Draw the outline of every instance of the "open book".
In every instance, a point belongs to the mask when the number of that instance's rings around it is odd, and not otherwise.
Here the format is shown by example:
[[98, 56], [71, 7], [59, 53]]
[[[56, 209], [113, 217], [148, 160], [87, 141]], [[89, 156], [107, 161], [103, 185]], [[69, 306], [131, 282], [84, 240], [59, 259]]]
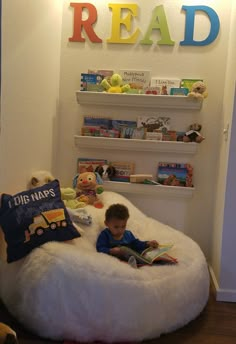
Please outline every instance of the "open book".
[[165, 263], [174, 264], [178, 262], [177, 259], [171, 256], [167, 253], [173, 246], [173, 244], [158, 244], [160, 245], [156, 248], [149, 247], [146, 249], [140, 254], [137, 252], [128, 247], [124, 246], [120, 247], [124, 253], [124, 257], [127, 261], [131, 256], [135, 257], [136, 260], [138, 264], [147, 264], [149, 265], [161, 263]]

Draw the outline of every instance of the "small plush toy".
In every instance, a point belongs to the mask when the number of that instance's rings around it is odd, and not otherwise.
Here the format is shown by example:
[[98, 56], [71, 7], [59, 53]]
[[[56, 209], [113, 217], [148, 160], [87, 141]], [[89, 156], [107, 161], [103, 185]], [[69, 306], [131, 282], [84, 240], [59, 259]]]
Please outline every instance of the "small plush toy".
[[103, 192], [103, 188], [97, 184], [103, 184], [102, 178], [100, 176], [96, 171], [96, 173], [92, 172], [84, 172], [77, 175], [76, 175], [73, 181], [73, 186], [76, 191], [76, 193], [78, 201], [84, 202], [88, 204], [94, 205], [97, 208], [101, 208], [103, 207], [103, 203], [98, 199], [97, 194], [99, 194]]
[[55, 179], [52, 174], [48, 171], [44, 170], [39, 170], [33, 172], [30, 177], [27, 184], [27, 188], [28, 190], [41, 186], [54, 180], [56, 180]]
[[15, 331], [13, 331], [10, 327], [3, 323], [0, 323], [0, 344], [18, 344], [18, 342]]
[[207, 91], [206, 85], [201, 81], [197, 81], [192, 85], [191, 92], [188, 93], [188, 97], [194, 97], [192, 98], [202, 99], [206, 98], [208, 94]]
[[110, 79], [110, 84], [107, 79], [103, 79], [101, 83], [102, 86], [106, 92], [111, 93], [123, 93], [127, 92], [130, 88], [130, 85], [128, 84], [122, 85], [122, 77], [118, 74], [113, 74]]
[[202, 126], [201, 125], [197, 123], [194, 123], [190, 125], [189, 129], [190, 130], [186, 132], [183, 138], [183, 141], [186, 142], [194, 142], [201, 143], [205, 138], [200, 133]]
[[61, 196], [64, 203], [67, 208], [73, 209], [82, 208], [86, 206], [86, 203], [84, 202], [80, 202], [76, 197], [76, 191], [72, 188], [69, 187], [65, 188], [61, 188], [60, 190], [61, 192]]

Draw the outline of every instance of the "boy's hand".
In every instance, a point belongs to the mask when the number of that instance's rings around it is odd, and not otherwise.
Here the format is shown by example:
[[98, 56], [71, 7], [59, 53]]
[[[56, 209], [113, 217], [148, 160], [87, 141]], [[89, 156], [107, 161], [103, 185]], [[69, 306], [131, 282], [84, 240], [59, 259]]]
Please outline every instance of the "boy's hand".
[[149, 247], [156, 248], [160, 245], [159, 244], [156, 240], [151, 240], [153, 241], [148, 241], [147, 244]]
[[121, 248], [119, 247], [115, 247], [110, 249], [110, 254], [115, 256], [119, 256], [123, 254]]

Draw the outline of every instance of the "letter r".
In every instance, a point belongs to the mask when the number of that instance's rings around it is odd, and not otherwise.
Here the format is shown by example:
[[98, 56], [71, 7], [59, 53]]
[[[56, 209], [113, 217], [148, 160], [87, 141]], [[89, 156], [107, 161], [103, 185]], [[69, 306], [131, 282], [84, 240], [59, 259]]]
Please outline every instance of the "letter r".
[[[102, 41], [96, 34], [92, 26], [96, 22], [97, 18], [97, 10], [95, 6], [89, 3], [70, 3], [70, 6], [74, 8], [74, 21], [73, 36], [69, 38], [70, 43], [71, 42], [85, 42], [85, 38], [81, 37], [82, 29], [83, 27], [87, 35], [91, 42], [96, 43], [101, 43]], [[84, 9], [87, 9], [88, 13], [88, 17], [86, 20], [82, 20], [82, 14]]]

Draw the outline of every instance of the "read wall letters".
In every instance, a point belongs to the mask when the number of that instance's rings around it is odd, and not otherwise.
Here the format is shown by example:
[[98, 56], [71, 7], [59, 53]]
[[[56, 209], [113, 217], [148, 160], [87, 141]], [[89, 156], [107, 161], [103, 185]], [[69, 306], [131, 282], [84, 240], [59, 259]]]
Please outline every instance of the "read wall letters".
[[[131, 32], [132, 25], [135, 17], [138, 17], [139, 13], [139, 6], [136, 4], [114, 4], [110, 3], [109, 6], [112, 15], [111, 32], [110, 37], [105, 38], [106, 43], [119, 44], [135, 44], [150, 45], [154, 44], [161, 45], [174, 45], [175, 41], [171, 37], [169, 30], [168, 23], [163, 5], [156, 6], [152, 11], [150, 21], [147, 26], [146, 31], [143, 37], [141, 37], [141, 31], [139, 27], [137, 27]], [[217, 13], [210, 7], [201, 5], [189, 6], [183, 5], [182, 10], [185, 14], [185, 30], [184, 39], [178, 43], [182, 46], [203, 46], [208, 45], [215, 41], [219, 33], [220, 27], [220, 22]], [[74, 13], [73, 34], [69, 39], [70, 42], [84, 42], [87, 40], [82, 36], [82, 32], [85, 31], [88, 38], [92, 43], [102, 43], [104, 38], [99, 37], [95, 32], [94, 25], [99, 18], [96, 7], [92, 4], [88, 3], [75, 3], [73, 2], [69, 4], [73, 9]], [[201, 41], [194, 40], [194, 30], [199, 29], [195, 27], [195, 17], [200, 14], [207, 16], [210, 24], [209, 32], [206, 32], [206, 38]], [[159, 30], [160, 32], [161, 39], [154, 43], [151, 37], [154, 30]], [[124, 38], [121, 33], [121, 26], [127, 31], [128, 36]], [[87, 19], [83, 19], [83, 11], [87, 11], [88, 15]], [[125, 15], [122, 14], [125, 10]]]

